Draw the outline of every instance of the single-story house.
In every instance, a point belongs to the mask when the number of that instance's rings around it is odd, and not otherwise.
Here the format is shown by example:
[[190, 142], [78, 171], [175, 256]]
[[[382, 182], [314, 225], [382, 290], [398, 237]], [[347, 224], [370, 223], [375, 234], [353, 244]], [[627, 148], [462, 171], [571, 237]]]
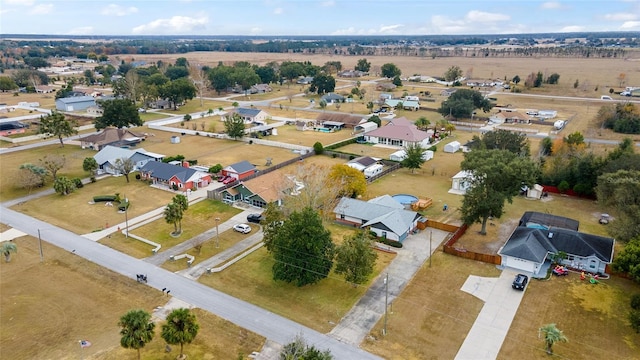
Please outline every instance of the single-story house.
[[341, 103], [345, 102], [345, 97], [341, 95], [333, 93], [327, 93], [321, 97], [321, 100], [323, 100], [328, 104]]
[[378, 83], [376, 86], [376, 91], [392, 91], [396, 89], [397, 87], [395, 84], [391, 83]]
[[361, 124], [367, 122], [367, 118], [363, 116], [352, 115], [348, 114], [333, 113], [321, 112], [316, 118], [316, 124], [321, 124], [327, 121], [331, 121], [343, 123], [345, 128], [349, 128], [352, 129]]
[[357, 70], [343, 70], [345, 71], [338, 72], [337, 76], [338, 75], [340, 77], [349, 77], [347, 78], [361, 77], [367, 75], [365, 72]]
[[492, 116], [490, 116], [489, 120], [494, 123], [502, 124], [503, 123], [522, 123], [529, 124], [531, 118], [530, 116], [516, 111], [508, 111], [504, 112], [500, 111]]
[[127, 146], [135, 146], [146, 138], [146, 135], [139, 133], [133, 132], [127, 129], [119, 129], [112, 127], [108, 127], [98, 134], [94, 134], [80, 138], [79, 140], [83, 149], [88, 148], [98, 151], [102, 149], [103, 147], [108, 145], [120, 147]]
[[111, 146], [105, 146], [97, 153], [93, 157], [99, 165], [98, 174], [106, 173], [114, 175], [121, 174], [115, 167], [116, 160], [121, 159], [130, 159], [134, 164], [132, 171], [140, 170], [148, 161], [162, 161], [165, 155], [149, 152], [142, 148], [134, 150]]
[[55, 92], [55, 88], [53, 86], [43, 85], [39, 85], [35, 87], [36, 94], [37, 93], [50, 93]]
[[457, 141], [452, 141], [444, 146], [443, 151], [449, 153], [454, 153], [461, 149], [461, 144]]
[[92, 107], [88, 107], [86, 110], [89, 115], [99, 116], [103, 115], [104, 111], [102, 107], [98, 106], [91, 106]]
[[224, 176], [230, 176], [236, 178], [237, 180], [241, 180], [249, 176], [254, 174], [256, 171], [256, 166], [245, 160], [240, 162], [224, 167], [220, 173]]
[[249, 89], [249, 93], [253, 94], [260, 93], [264, 93], [271, 92], [272, 90], [271, 86], [268, 84], [255, 84]]
[[372, 121], [369, 121], [355, 126], [354, 128], [354, 132], [361, 132], [366, 133], [373, 130], [377, 129], [378, 127], [376, 123]]
[[154, 184], [168, 187], [169, 188], [177, 187], [180, 191], [193, 190], [206, 186], [210, 184], [212, 180], [212, 174], [189, 168], [187, 163], [184, 164], [188, 166], [173, 165], [157, 161], [148, 161], [140, 170], [140, 174], [143, 179], [152, 180]]
[[379, 159], [367, 156], [365, 156], [361, 157], [355, 158], [349, 161], [348, 161], [346, 165], [359, 171], [363, 171], [367, 168], [378, 163]]
[[312, 77], [306, 76], [308, 77], [301, 76], [296, 82], [297, 84], [301, 84], [305, 85], [307, 84], [311, 84], [314, 78]]
[[25, 133], [28, 126], [19, 122], [15, 121], [10, 121], [12, 122], [6, 122], [0, 123], [0, 136], [5, 136], [17, 134]]
[[234, 114], [238, 114], [243, 120], [245, 124], [267, 125], [267, 120], [270, 116], [268, 113], [262, 110], [253, 108], [244, 108], [240, 107], [231, 111], [226, 114], [221, 116], [221, 120], [224, 121], [228, 118], [232, 117]]
[[471, 184], [471, 180], [473, 176], [473, 172], [466, 170], [462, 170], [452, 177], [452, 184], [451, 188], [448, 192], [453, 194], [464, 195]]
[[296, 125], [296, 129], [300, 131], [312, 130], [314, 129], [316, 125], [316, 121], [312, 120], [296, 120], [295, 125]]
[[441, 96], [445, 96], [447, 97], [451, 95], [457, 91], [457, 88], [448, 88], [441, 91]]
[[321, 123], [323, 127], [326, 128], [334, 130], [341, 130], [344, 126], [345, 124], [341, 122], [333, 121], [325, 121]]
[[148, 107], [154, 109], [172, 109], [172, 105], [170, 101], [165, 99], [158, 99], [160, 100], [153, 101], [148, 104]]
[[281, 206], [284, 189], [287, 177], [283, 175], [282, 171], [278, 170], [266, 173], [246, 181], [241, 182], [231, 187], [220, 192], [221, 200], [228, 202], [233, 202], [240, 201], [257, 207], [264, 208], [269, 203], [274, 202]]
[[[562, 264], [571, 268], [597, 274], [605, 274], [607, 264], [612, 262], [615, 242], [612, 238], [582, 233], [576, 230], [527, 222], [525, 226], [519, 225], [514, 231], [498, 253], [502, 258], [501, 265], [522, 271], [543, 276], [547, 274], [539, 274], [544, 268], [543, 266], [548, 257], [563, 252], [567, 255], [566, 259], [561, 260]], [[543, 214], [547, 219], [554, 218], [549, 214]], [[564, 221], [550, 221], [555, 223]]]
[[414, 211], [404, 209], [404, 205], [401, 204], [388, 195], [384, 195], [367, 201], [343, 197], [334, 209], [337, 222], [373, 231], [379, 237], [399, 241], [405, 240], [410, 233], [417, 228], [418, 221], [422, 216]]
[[84, 110], [88, 108], [96, 105], [95, 99], [90, 96], [76, 96], [72, 97], [59, 98], [55, 101], [56, 105], [56, 109], [62, 111], [75, 111]]
[[402, 108], [406, 110], [416, 111], [419, 110], [420, 105], [418, 101], [411, 100], [395, 99], [385, 99], [385, 104], [394, 109], [400, 104], [402, 104]]
[[[390, 155], [390, 160], [399, 162], [404, 160], [407, 156], [406, 152], [404, 149], [395, 152]], [[422, 153], [422, 160], [425, 161], [431, 160], [434, 156], [434, 152], [431, 150], [427, 150]]]
[[405, 148], [411, 145], [419, 145], [425, 148], [430, 144], [430, 139], [433, 134], [433, 130], [425, 131], [419, 130], [413, 122], [403, 117], [393, 119], [393, 120], [386, 125], [368, 132], [364, 135], [367, 142], [377, 144], [397, 146]]

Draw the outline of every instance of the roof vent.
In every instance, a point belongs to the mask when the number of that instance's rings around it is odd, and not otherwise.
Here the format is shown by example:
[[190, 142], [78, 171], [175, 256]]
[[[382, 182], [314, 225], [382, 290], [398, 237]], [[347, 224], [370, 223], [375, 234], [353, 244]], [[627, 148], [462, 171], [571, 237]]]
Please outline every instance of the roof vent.
[[549, 239], [553, 238], [554, 233], [550, 232], [548, 234], [548, 238], [551, 238]]

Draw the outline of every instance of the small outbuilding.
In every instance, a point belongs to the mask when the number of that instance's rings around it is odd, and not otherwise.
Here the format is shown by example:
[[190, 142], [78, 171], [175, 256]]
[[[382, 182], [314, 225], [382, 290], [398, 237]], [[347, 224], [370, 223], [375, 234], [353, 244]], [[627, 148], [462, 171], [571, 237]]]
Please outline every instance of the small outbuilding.
[[461, 149], [461, 144], [457, 141], [453, 141], [445, 145], [443, 151], [447, 153], [454, 153]]

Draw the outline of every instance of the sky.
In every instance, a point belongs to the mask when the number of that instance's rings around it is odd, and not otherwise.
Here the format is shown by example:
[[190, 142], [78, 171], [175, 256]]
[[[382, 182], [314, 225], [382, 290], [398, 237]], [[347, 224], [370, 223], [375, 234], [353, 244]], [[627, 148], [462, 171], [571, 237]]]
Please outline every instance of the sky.
[[494, 34], [621, 31], [640, 31], [640, 0], [436, 0], [170, 0], [0, 0], [0, 34], [95, 35], [257, 35], [268, 36], [291, 35], [421, 35]]

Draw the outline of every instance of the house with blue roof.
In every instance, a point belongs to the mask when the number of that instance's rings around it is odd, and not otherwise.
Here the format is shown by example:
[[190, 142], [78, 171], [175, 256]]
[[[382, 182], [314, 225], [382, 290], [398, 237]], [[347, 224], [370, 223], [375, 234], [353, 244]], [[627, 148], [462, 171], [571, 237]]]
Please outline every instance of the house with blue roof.
[[212, 180], [212, 174], [189, 168], [187, 163], [183, 166], [170, 164], [156, 161], [148, 161], [140, 170], [141, 179], [151, 180], [154, 185], [171, 189], [183, 191], [190, 190], [195, 190], [198, 188], [204, 187], [210, 184]]
[[236, 109], [229, 112], [225, 115], [221, 115], [221, 120], [224, 121], [231, 118], [234, 114], [238, 114], [243, 120], [245, 124], [262, 125], [267, 125], [267, 120], [270, 116], [268, 113], [262, 110], [254, 108], [244, 108], [240, 107]]
[[90, 107], [97, 106], [94, 98], [90, 96], [74, 96], [70, 97], [60, 98], [55, 101], [56, 105], [56, 109], [60, 111], [75, 111], [84, 110]]
[[256, 171], [256, 166], [245, 160], [244, 160], [225, 167], [223, 168], [221, 172], [223, 176], [228, 176], [233, 177], [237, 180], [241, 180], [249, 176], [254, 174]]
[[97, 153], [93, 157], [96, 161], [99, 167], [97, 173], [100, 174], [105, 174], [119, 175], [121, 172], [117, 169], [116, 162], [119, 159], [128, 159], [132, 161], [134, 165], [133, 171], [136, 171], [143, 167], [148, 161], [162, 161], [165, 155], [149, 152], [142, 148], [133, 150], [128, 148], [124, 148], [113, 146], [105, 146]]
[[388, 195], [384, 195], [367, 201], [343, 197], [334, 209], [336, 222], [372, 231], [379, 237], [399, 241], [405, 240], [409, 234], [417, 228], [418, 220], [422, 217], [417, 212], [405, 209], [403, 205]]

